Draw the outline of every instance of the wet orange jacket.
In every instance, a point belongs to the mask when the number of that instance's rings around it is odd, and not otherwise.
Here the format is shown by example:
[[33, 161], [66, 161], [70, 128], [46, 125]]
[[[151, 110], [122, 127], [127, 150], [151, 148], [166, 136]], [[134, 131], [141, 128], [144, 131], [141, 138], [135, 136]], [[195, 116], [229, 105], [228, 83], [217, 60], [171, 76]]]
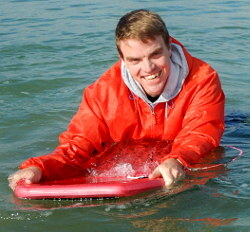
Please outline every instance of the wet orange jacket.
[[42, 170], [44, 179], [69, 177], [83, 173], [85, 168], [84, 164], [94, 155], [101, 151], [104, 144], [132, 139], [153, 138], [164, 140], [168, 140], [172, 142], [172, 147], [171, 152], [162, 157], [162, 161], [169, 158], [176, 158], [184, 165], [190, 167], [196, 163], [218, 145], [224, 129], [224, 96], [218, 76], [216, 71], [211, 68], [208, 64], [198, 59], [191, 56], [179, 42], [173, 39], [173, 42], [179, 44], [182, 48], [188, 63], [189, 70], [189, 74], [184, 83], [181, 92], [173, 99], [169, 102], [156, 104], [153, 112], [145, 101], [132, 94], [123, 81], [121, 75], [121, 61], [119, 61], [108, 70], [95, 82], [85, 89], [82, 101], [78, 111], [71, 121], [67, 130], [59, 136], [60, 145], [51, 153], [45, 156], [35, 157], [28, 160], [21, 164], [21, 169], [31, 166], [37, 166]]

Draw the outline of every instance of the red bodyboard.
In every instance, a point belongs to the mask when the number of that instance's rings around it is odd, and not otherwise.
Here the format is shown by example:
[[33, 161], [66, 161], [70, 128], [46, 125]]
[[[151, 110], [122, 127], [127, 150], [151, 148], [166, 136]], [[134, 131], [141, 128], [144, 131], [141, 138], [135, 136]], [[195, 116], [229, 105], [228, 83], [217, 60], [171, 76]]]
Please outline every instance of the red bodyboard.
[[41, 199], [56, 198], [60, 199], [64, 198], [87, 198], [120, 197], [127, 197], [131, 196], [147, 191], [164, 186], [164, 181], [162, 178], [151, 180], [147, 178], [136, 179], [130, 180], [122, 178], [119, 182], [118, 179], [114, 180], [114, 178], [99, 178], [95, 177], [94, 180], [89, 178], [83, 177], [79, 177], [81, 178], [76, 178], [65, 180], [42, 182], [38, 184], [27, 184], [20, 182], [15, 189], [14, 193], [18, 198], [33, 199]]

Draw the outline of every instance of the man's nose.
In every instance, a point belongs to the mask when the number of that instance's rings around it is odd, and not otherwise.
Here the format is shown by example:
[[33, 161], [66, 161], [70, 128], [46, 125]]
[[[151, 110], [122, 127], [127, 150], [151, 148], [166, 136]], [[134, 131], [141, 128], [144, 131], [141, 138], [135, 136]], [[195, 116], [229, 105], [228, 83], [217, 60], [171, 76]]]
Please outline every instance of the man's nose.
[[143, 71], [147, 73], [150, 73], [154, 70], [155, 66], [153, 62], [149, 59], [145, 59], [144, 61], [143, 59]]

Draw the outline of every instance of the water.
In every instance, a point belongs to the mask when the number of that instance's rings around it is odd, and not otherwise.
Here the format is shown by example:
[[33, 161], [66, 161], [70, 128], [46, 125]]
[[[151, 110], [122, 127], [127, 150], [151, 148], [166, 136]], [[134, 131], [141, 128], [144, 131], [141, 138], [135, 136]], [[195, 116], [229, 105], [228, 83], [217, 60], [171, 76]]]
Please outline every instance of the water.
[[[35, 231], [62, 231], [235, 231], [250, 231], [250, 211], [249, 152], [250, 148], [249, 141], [250, 134], [249, 83], [248, 79], [250, 55], [249, 0], [233, 1], [226, 0], [190, 1], [179, 0], [175, 1], [130, 0], [118, 1], [105, 0], [81, 1], [74, 0], [66, 1], [13, 0], [8, 1], [0, 0], [0, 147], [0, 180], [0, 222], [5, 231]], [[178, 194], [164, 194], [157, 192], [144, 196], [127, 199], [113, 199], [88, 202], [36, 201], [32, 203], [33, 209], [28, 209], [31, 203], [27, 201], [16, 202], [7, 184], [6, 177], [14, 171], [20, 162], [31, 156], [44, 154], [52, 150], [57, 144], [57, 137], [67, 126], [71, 118], [77, 109], [83, 89], [108, 68], [117, 58], [113, 36], [115, 26], [120, 16], [129, 11], [138, 8], [145, 8], [158, 12], [164, 19], [172, 35], [183, 43], [192, 54], [209, 62], [219, 73], [227, 99], [226, 106], [226, 131], [222, 140], [222, 145], [230, 144], [244, 150], [244, 156], [230, 164], [224, 173], [219, 173], [204, 184], [192, 187]], [[233, 157], [236, 152], [226, 148], [225, 157]], [[38, 210], [40, 205], [44, 210]]]

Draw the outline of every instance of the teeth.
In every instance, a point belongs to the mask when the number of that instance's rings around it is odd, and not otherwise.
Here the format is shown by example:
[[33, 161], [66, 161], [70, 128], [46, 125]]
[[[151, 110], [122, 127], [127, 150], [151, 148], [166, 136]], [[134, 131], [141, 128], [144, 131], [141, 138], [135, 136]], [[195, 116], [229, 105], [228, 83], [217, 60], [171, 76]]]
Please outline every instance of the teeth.
[[153, 75], [147, 76], [145, 76], [145, 79], [150, 80], [154, 79], [154, 78], [158, 77], [158, 73]]

